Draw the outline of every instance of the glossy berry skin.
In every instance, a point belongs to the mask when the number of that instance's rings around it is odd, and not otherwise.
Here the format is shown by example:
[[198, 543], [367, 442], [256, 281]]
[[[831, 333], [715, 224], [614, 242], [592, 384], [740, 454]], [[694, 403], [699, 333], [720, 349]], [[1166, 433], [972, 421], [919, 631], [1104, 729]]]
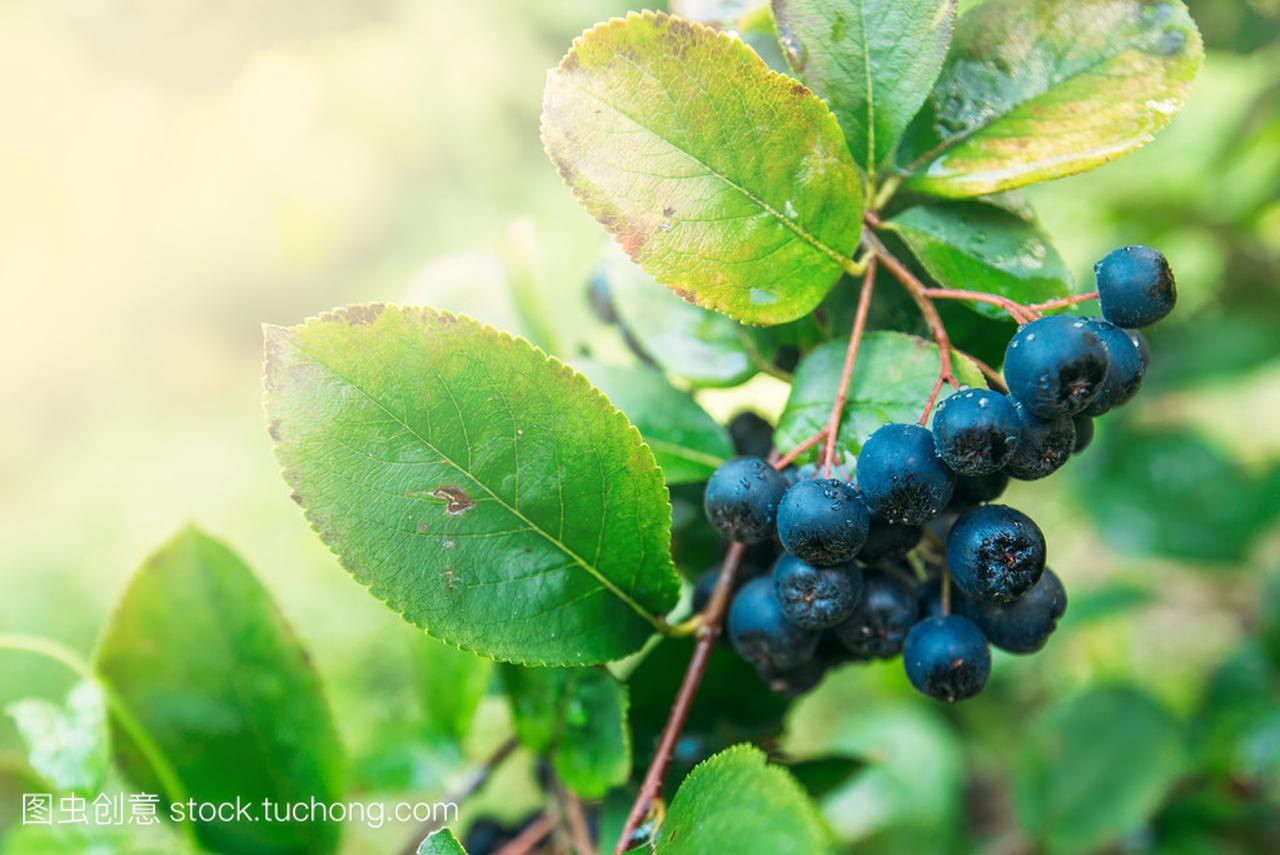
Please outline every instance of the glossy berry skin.
[[1077, 454], [1083, 452], [1093, 440], [1095, 429], [1093, 418], [1083, 414], [1072, 417], [1075, 431], [1075, 441], [1073, 447], [1073, 453]]
[[748, 410], [739, 413], [731, 419], [728, 428], [736, 452], [741, 456], [767, 457], [772, 449], [774, 429], [772, 425], [756, 413]]
[[797, 482], [787, 490], [779, 506], [777, 516], [777, 534], [784, 548], [792, 555], [814, 565], [828, 567], [844, 564], [858, 554], [868, 536], [869, 516], [866, 507], [853, 486], [847, 482], [834, 479], [810, 479]]
[[772, 575], [775, 595], [786, 618], [804, 629], [821, 630], [832, 627], [846, 619], [853, 611], [862, 595], [864, 582], [861, 572], [856, 566], [817, 567], [791, 555], [782, 555], [775, 566]]
[[903, 653], [905, 669], [912, 686], [924, 694], [950, 703], [976, 696], [985, 686], [990, 673], [991, 658], [987, 642], [974, 621], [961, 615], [928, 618], [914, 626], [907, 637]]
[[953, 602], [953, 609], [973, 620], [991, 644], [1009, 652], [1023, 654], [1035, 652], [1042, 648], [1065, 612], [1067, 604], [1066, 592], [1056, 574], [1047, 568], [1040, 581], [1015, 602], [1003, 604], [979, 600], [965, 599], [959, 603]]
[[1139, 390], [1145, 371], [1140, 350], [1128, 331], [1106, 321], [1090, 320], [1089, 324], [1101, 337], [1108, 353], [1109, 365], [1108, 374], [1097, 395], [1083, 412], [1091, 416], [1101, 415], [1129, 401]]
[[955, 474], [938, 456], [932, 432], [918, 425], [888, 424], [878, 429], [864, 445], [858, 459], [857, 474], [859, 487], [870, 509], [884, 518], [887, 522], [899, 525], [922, 525], [946, 507], [954, 488]]
[[1155, 323], [1171, 313], [1177, 298], [1175, 278], [1165, 256], [1157, 250], [1143, 246], [1129, 246], [1111, 252], [1094, 266], [1101, 311], [1106, 320], [1123, 327], [1144, 327]]
[[871, 513], [867, 537], [858, 555], [858, 560], [865, 564], [874, 564], [903, 558], [920, 543], [924, 533], [922, 526], [897, 525], [888, 522], [878, 515]]
[[1021, 422], [1012, 400], [1000, 393], [983, 389], [962, 389], [940, 402], [935, 412], [932, 428], [938, 454], [946, 464], [958, 474], [973, 476], [991, 474], [1001, 469], [1015, 450], [1021, 435]]
[[798, 667], [813, 658], [820, 637], [818, 633], [801, 628], [784, 617], [774, 591], [772, 579], [768, 577], [759, 577], [747, 583], [735, 596], [730, 606], [727, 621], [728, 636], [731, 644], [738, 655], [760, 668], [768, 668], [784, 670]]
[[849, 617], [835, 627], [834, 633], [850, 652], [863, 659], [892, 658], [899, 653], [910, 629], [917, 621], [919, 613], [915, 593], [893, 576], [883, 572], [866, 573], [861, 601]]
[[1150, 345], [1145, 335], [1140, 330], [1134, 329], [1127, 329], [1126, 331], [1138, 349], [1144, 373], [1150, 368], [1151, 356]]
[[1019, 401], [1016, 406], [1023, 428], [1021, 440], [1017, 449], [1005, 466], [1004, 471], [1012, 477], [1021, 480], [1036, 480], [1050, 475], [1066, 463], [1074, 448], [1076, 438], [1074, 423], [1070, 417], [1045, 420], [1032, 415]]
[[1011, 396], [1024, 405], [1030, 413], [1042, 419], [1051, 419], [1073, 415], [1083, 410], [1093, 399], [1101, 388], [1108, 374], [1108, 354], [1101, 337], [1084, 319], [1063, 315], [1058, 315], [1039, 319], [1021, 328], [1012, 338], [1006, 350], [1004, 372]]
[[1039, 581], [1044, 571], [1046, 555], [1045, 539], [1039, 527], [1026, 514], [1004, 505], [985, 505], [966, 512], [955, 522], [947, 541], [946, 556], [954, 584], [971, 598], [1007, 603], [1018, 599]]
[[722, 464], [708, 481], [704, 497], [704, 509], [712, 525], [727, 539], [750, 544], [763, 542], [773, 537], [778, 506], [788, 487], [787, 478], [761, 458], [739, 457]]
[[1005, 472], [997, 472], [988, 475], [974, 476], [958, 476], [952, 499], [948, 506], [950, 510], [964, 511], [981, 504], [993, 501], [1001, 496], [1007, 488], [1010, 478]]

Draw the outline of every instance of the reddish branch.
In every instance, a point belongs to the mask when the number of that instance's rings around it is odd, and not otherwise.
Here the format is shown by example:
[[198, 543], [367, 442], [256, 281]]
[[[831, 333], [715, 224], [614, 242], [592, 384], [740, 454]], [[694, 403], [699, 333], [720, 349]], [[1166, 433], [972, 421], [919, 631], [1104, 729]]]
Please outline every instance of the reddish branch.
[[[444, 802], [448, 804], [460, 804], [480, 790], [496, 770], [519, 746], [518, 739], [514, 735], [501, 744], [467, 779], [460, 788], [445, 797]], [[405, 855], [415, 855], [422, 840], [441, 827], [441, 823], [434, 821], [428, 821], [419, 830], [403, 851]]]
[[494, 855], [525, 855], [532, 850], [553, 831], [557, 823], [557, 819], [553, 812], [548, 811], [540, 816], [523, 830], [518, 835], [496, 851]]
[[1021, 324], [1027, 323], [1035, 319], [1035, 311], [1039, 307], [1027, 307], [1008, 298], [993, 294], [971, 290], [955, 289], [928, 288], [925, 292], [927, 297], [932, 300], [942, 299], [967, 300], [986, 303], [997, 306], [1003, 309]]
[[708, 661], [721, 628], [735, 579], [746, 548], [745, 544], [733, 543], [726, 552], [715, 588], [703, 614], [704, 618], [698, 632], [694, 651], [652, 760], [614, 851], [618, 855], [628, 850], [630, 840], [660, 794], [661, 786], [677, 742], [703, 678]]
[[1036, 312], [1065, 307], [1099, 298], [1099, 293], [1096, 291], [1086, 293], [1058, 299], [1031, 305], [1026, 307]]
[[869, 259], [865, 274], [844, 363], [830, 417], [824, 430], [826, 442], [822, 462], [825, 477], [830, 478], [833, 465], [840, 423], [865, 326], [875, 282], [876, 260], [874, 256]]
[[802, 454], [826, 438], [828, 427], [824, 426], [824, 428], [814, 435], [802, 442], [786, 454], [774, 460], [773, 463], [774, 468], [780, 470], [784, 469], [793, 462]]

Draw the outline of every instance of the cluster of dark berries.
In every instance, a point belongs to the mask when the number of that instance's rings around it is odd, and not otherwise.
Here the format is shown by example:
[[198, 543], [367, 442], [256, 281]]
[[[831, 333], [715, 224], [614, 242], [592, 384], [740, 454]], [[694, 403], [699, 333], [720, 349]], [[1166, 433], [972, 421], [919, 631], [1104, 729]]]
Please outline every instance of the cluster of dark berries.
[[[1145, 326], [1169, 314], [1176, 297], [1173, 276], [1162, 253], [1143, 247], [1127, 247], [1111, 253], [1095, 267], [1103, 320], [1052, 315], [1024, 325], [1007, 345], [1004, 369], [1010, 392], [963, 388], [938, 404], [932, 430], [917, 424], [885, 424], [868, 439], [857, 458], [856, 483], [794, 468], [780, 472], [759, 456], [738, 457], [721, 466], [706, 485], [705, 510], [712, 524], [729, 540], [780, 550], [767, 575], [745, 574], [726, 619], [730, 643], [776, 689], [796, 694], [811, 688], [834, 662], [903, 656], [907, 677], [920, 692], [954, 703], [982, 691], [990, 671], [989, 643], [1015, 654], [1040, 650], [1066, 609], [1066, 594], [1059, 580], [1046, 566], [1046, 538], [1033, 520], [1014, 508], [994, 503], [1012, 478], [1031, 481], [1053, 473], [1092, 436], [1092, 418], [1128, 401], [1137, 391], [1148, 363], [1144, 338], [1127, 327]], [[920, 542], [927, 526], [946, 549], [905, 560]]]

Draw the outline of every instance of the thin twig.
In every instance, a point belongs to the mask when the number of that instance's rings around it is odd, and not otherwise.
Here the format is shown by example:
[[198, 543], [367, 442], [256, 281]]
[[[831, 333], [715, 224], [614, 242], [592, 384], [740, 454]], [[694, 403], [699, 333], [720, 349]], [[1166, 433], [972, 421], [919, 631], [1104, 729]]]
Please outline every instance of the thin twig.
[[548, 811], [528, 826], [514, 838], [495, 851], [494, 855], [525, 855], [547, 837], [555, 827], [557, 821], [553, 812]]
[[558, 800], [561, 804], [572, 844], [577, 855], [597, 855], [588, 825], [582, 803], [578, 796], [566, 787], [559, 778], [555, 777], [553, 781]]
[[951, 614], [951, 576], [949, 568], [944, 565], [941, 576], [941, 609], [943, 617]]
[[704, 612], [705, 621], [697, 636], [695, 647], [656, 750], [614, 851], [618, 855], [630, 848], [631, 838], [660, 794], [661, 786], [677, 742], [689, 713], [723, 622], [736, 576], [747, 547], [741, 543], [733, 543], [726, 552], [714, 591]]
[[959, 289], [927, 288], [924, 293], [931, 300], [944, 299], [982, 302], [997, 306], [1003, 309], [1021, 324], [1027, 323], [1034, 319], [1034, 307], [1027, 307], [1011, 299], [997, 295], [978, 291]]
[[[519, 740], [513, 736], [504, 742], [477, 767], [459, 788], [445, 797], [443, 803], [448, 804], [459, 805], [480, 790], [496, 770], [519, 746]], [[415, 855], [422, 840], [441, 827], [442, 823], [430, 820], [421, 826], [415, 836], [403, 850], [404, 855]]]
[[844, 363], [831, 414], [826, 427], [826, 439], [823, 461], [824, 477], [830, 478], [835, 454], [841, 417], [857, 358], [859, 347], [864, 331], [875, 282], [876, 264], [876, 256], [871, 255], [868, 260], [865, 274]]
[[1039, 312], [1052, 309], [1061, 308], [1096, 299], [1099, 297], [1099, 292], [1095, 291], [1086, 293], [1030, 305], [1026, 308]]
[[988, 381], [992, 388], [1004, 393], [1008, 394], [1008, 388], [1002, 376], [989, 364], [966, 352], [953, 348], [955, 354], [973, 363], [980, 371]]
[[793, 462], [802, 454], [823, 440], [827, 434], [828, 429], [825, 425], [824, 428], [814, 435], [802, 442], [786, 454], [773, 461], [773, 465], [775, 469], [780, 470], [784, 469]]

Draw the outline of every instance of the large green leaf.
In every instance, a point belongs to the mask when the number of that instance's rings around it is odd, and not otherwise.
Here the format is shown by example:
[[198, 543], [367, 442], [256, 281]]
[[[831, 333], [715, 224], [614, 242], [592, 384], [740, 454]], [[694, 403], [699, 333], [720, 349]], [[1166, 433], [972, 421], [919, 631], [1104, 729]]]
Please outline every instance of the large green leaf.
[[859, 237], [862, 211], [862, 182], [831, 110], [802, 84], [773, 71], [741, 41], [699, 24], [647, 11], [604, 23], [586, 32], [547, 79], [542, 120], [542, 139], [550, 156], [580, 201], [644, 270], [688, 300], [754, 324], [775, 324], [801, 317], [818, 305], [840, 274]]
[[1132, 687], [1096, 687], [1055, 707], [1034, 724], [1029, 735], [1022, 741], [1016, 767], [1015, 794], [1019, 816], [1030, 835], [1054, 852], [1091, 852], [1140, 826], [1150, 816], [1183, 768], [1182, 728], [1177, 721], [1148, 695]]
[[975, 196], [1088, 170], [1147, 144], [1181, 107], [1188, 87], [1204, 60], [1199, 33], [1180, 0], [990, 0], [960, 17], [950, 55], [927, 103], [908, 132], [899, 161], [906, 164], [911, 189], [947, 197]]
[[[740, 385], [759, 371], [751, 350], [754, 340], [746, 336], [746, 329], [730, 318], [687, 302], [661, 286], [618, 252], [600, 266], [607, 279], [621, 327], [627, 331], [640, 348], [656, 365], [696, 387], [719, 387]], [[762, 352], [762, 358], [772, 357], [772, 352]]]
[[13, 720], [28, 749], [28, 758], [31, 768], [58, 791], [75, 791], [96, 794], [107, 771], [109, 748], [107, 736], [105, 701], [100, 687], [93, 682], [81, 681], [72, 688], [64, 705], [60, 706], [40, 698], [25, 699], [8, 704], [5, 711]]
[[428, 736], [443, 738], [452, 742], [460, 742], [469, 731], [478, 706], [488, 687], [493, 669], [492, 661], [424, 635], [414, 639], [414, 652], [416, 679], [419, 698], [424, 714]]
[[589, 380], [608, 396], [611, 402], [630, 417], [654, 453], [668, 484], [694, 483], [707, 480], [719, 465], [735, 454], [727, 431], [706, 413], [687, 393], [676, 389], [658, 372], [648, 368], [619, 366], [583, 360], [579, 366]]
[[[343, 751], [318, 679], [296, 637], [250, 569], [226, 547], [193, 528], [186, 528], [145, 562], [132, 581], [103, 636], [97, 655], [97, 670], [170, 766], [186, 797], [201, 802], [287, 803], [338, 800], [343, 790]], [[249, 853], [320, 853], [336, 848], [341, 827], [318, 819], [304, 822], [195, 822], [195, 835], [208, 849]], [[139, 790], [173, 798], [139, 746], [120, 728], [112, 730], [118, 762]]]
[[830, 104], [843, 129], [856, 162], [872, 173], [892, 150], [923, 103], [940, 72], [954, 24], [956, 0], [772, 0], [783, 52], [794, 72]]
[[[838, 446], [847, 459], [856, 455], [867, 438], [882, 425], [891, 422], [913, 423], [918, 420], [937, 379], [939, 368], [939, 352], [936, 345], [918, 337], [891, 331], [867, 332], [861, 343], [838, 433]], [[815, 349], [802, 360], [795, 373], [790, 397], [777, 425], [774, 444], [781, 449], [792, 448], [822, 429], [829, 418], [842, 371], [848, 338], [832, 340]], [[985, 387], [983, 375], [966, 359], [956, 357], [952, 359], [954, 372], [960, 382], [977, 387]], [[801, 458], [812, 459], [818, 452], [814, 449]]]
[[[899, 235], [935, 280], [944, 287], [982, 291], [1007, 297], [1017, 302], [1030, 304], [1068, 296], [1073, 281], [1070, 271], [1045, 232], [1036, 224], [995, 205], [969, 201], [914, 206], [885, 224]], [[998, 319], [1009, 318], [1002, 308], [985, 303], [965, 301], [964, 305], [982, 314]]]
[[349, 307], [291, 328], [267, 327], [268, 411], [284, 474], [308, 518], [345, 566], [380, 599], [434, 636], [492, 658], [551, 665], [588, 664], [619, 658], [638, 649], [678, 598], [678, 578], [670, 560], [670, 506], [660, 470], [635, 428], [579, 374], [527, 344], [467, 319], [436, 311], [376, 305]]
[[745, 855], [817, 855], [832, 851], [831, 838], [810, 798], [782, 767], [768, 765], [763, 751], [745, 744], [727, 749], [700, 764], [684, 779], [656, 836], [656, 851], [661, 855], [703, 855], [710, 852], [730, 852]]
[[517, 733], [522, 743], [537, 753], [550, 756], [557, 773], [569, 789], [587, 798], [600, 798], [611, 787], [627, 781], [631, 767], [630, 742], [627, 722], [628, 688], [603, 669], [585, 668], [568, 669], [534, 668], [506, 665], [500, 671], [510, 701]]

